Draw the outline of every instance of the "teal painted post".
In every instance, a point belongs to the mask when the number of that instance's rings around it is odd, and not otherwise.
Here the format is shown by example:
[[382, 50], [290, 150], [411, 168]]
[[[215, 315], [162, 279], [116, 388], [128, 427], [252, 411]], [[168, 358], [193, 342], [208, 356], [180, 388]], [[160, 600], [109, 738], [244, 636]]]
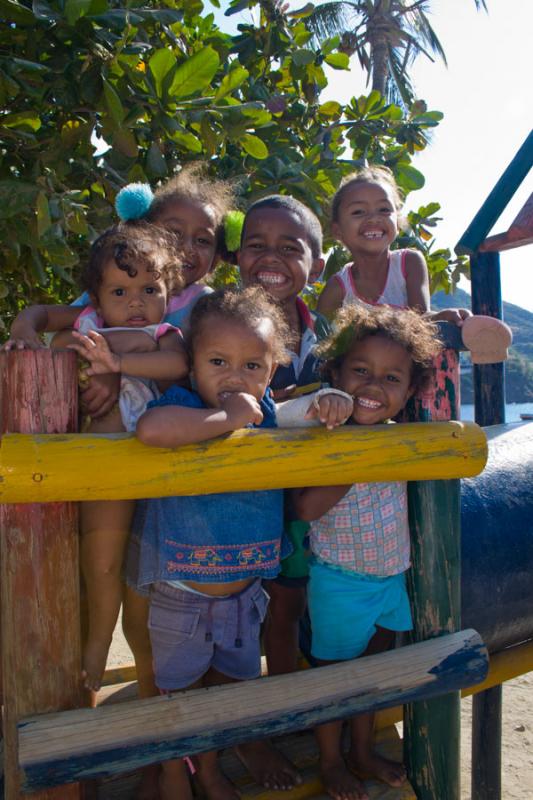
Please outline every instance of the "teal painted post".
[[456, 254], [466, 254], [471, 255], [475, 253], [487, 236], [521, 183], [528, 174], [533, 164], [533, 131], [531, 131], [511, 162], [500, 178], [461, 238], [455, 248]]
[[[409, 584], [412, 601], [414, 624], [414, 641], [420, 641], [460, 629], [460, 484], [458, 480], [414, 482], [409, 485], [409, 514], [411, 534], [412, 566], [409, 576]], [[460, 800], [460, 692], [454, 692], [442, 697], [407, 705], [404, 712], [404, 755], [409, 777], [419, 800]], [[437, 420], [458, 419], [460, 406], [458, 356], [456, 350], [444, 350], [438, 363], [436, 386], [432, 397], [423, 397], [415, 405], [415, 418]]]
[[[471, 782], [471, 800], [501, 800], [501, 742], [502, 720], [502, 688], [500, 684], [473, 697], [471, 757], [472, 761]], [[474, 365], [475, 420], [478, 424], [485, 426], [505, 423], [505, 370], [503, 362], [498, 364]], [[470, 258], [472, 287], [472, 312], [502, 318], [502, 306], [499, 252], [476, 253]]]

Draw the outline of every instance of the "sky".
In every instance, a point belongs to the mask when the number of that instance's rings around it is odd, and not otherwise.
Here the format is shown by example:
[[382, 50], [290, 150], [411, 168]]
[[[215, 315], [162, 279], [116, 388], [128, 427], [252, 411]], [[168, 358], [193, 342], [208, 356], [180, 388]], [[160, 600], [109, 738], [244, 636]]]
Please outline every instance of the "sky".
[[[530, 58], [533, 23], [533, 0], [487, 0], [488, 12], [476, 11], [474, 0], [433, 0], [429, 17], [446, 53], [448, 66], [420, 57], [412, 68], [411, 74], [418, 97], [424, 99], [430, 109], [442, 111], [445, 117], [434, 133], [430, 146], [415, 158], [414, 164], [426, 177], [424, 188], [409, 195], [405, 209], [410, 210], [432, 201], [440, 202], [443, 220], [439, 225], [436, 245], [452, 249], [526, 138], [533, 123], [533, 85]], [[503, 300], [533, 311], [533, 245], [500, 254]], [[354, 56], [350, 72], [330, 70], [328, 76], [330, 83], [320, 98], [344, 101], [367, 92], [365, 76]], [[492, 233], [505, 232], [533, 190], [533, 178], [530, 172], [494, 227]], [[223, 30], [229, 30], [229, 19], [220, 16], [217, 20]], [[290, 6], [295, 9], [305, 5], [305, 0], [291, 0]], [[462, 281], [460, 286], [469, 292], [469, 281]]]

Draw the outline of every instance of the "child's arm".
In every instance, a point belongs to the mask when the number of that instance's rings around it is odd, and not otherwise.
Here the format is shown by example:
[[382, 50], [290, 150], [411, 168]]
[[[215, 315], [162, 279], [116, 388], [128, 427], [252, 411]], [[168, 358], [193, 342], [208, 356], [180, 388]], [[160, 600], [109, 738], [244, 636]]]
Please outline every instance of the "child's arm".
[[71, 327], [83, 308], [72, 306], [57, 306], [36, 305], [25, 308], [19, 313], [12, 324], [9, 340], [3, 345], [3, 350], [20, 349], [39, 349], [44, 347], [40, 337], [40, 333], [58, 331]]
[[418, 250], [407, 250], [405, 257], [405, 276], [407, 291], [407, 297], [408, 307], [425, 314], [430, 311], [430, 300], [429, 277], [427, 266], [423, 256]]
[[353, 409], [353, 398], [348, 394], [337, 389], [325, 388], [315, 393], [284, 401], [276, 404], [276, 414], [278, 425], [282, 427], [299, 427], [323, 424], [330, 430], [345, 423], [352, 413]]
[[334, 274], [327, 282], [318, 300], [317, 307], [317, 312], [324, 315], [327, 318], [332, 318], [337, 310], [341, 307], [344, 299], [344, 295], [343, 288]]
[[318, 519], [326, 513], [342, 499], [351, 488], [351, 484], [347, 485], [340, 485], [317, 487], [310, 487], [295, 489], [292, 492], [293, 506], [298, 519], [305, 521], [312, 521]]
[[227, 397], [221, 408], [194, 408], [173, 405], [159, 406], [148, 409], [138, 420], [136, 431], [137, 438], [146, 445], [172, 448], [208, 440], [244, 427], [250, 424], [260, 424], [263, 418], [259, 403], [253, 396], [243, 393], [234, 393]]
[[[154, 352], [159, 348], [151, 335], [141, 330], [132, 329], [130, 330], [116, 330], [112, 329], [99, 331], [105, 338], [113, 352], [118, 353], [136, 353]], [[64, 349], [77, 342], [72, 329], [59, 331], [54, 337], [51, 343], [51, 347], [55, 349]]]
[[75, 342], [68, 347], [75, 350], [92, 365], [85, 371], [88, 376], [109, 373], [124, 373], [131, 376], [155, 380], [178, 380], [186, 376], [188, 372], [188, 360], [184, 348], [176, 331], [168, 331], [159, 340], [160, 348], [153, 352], [127, 352], [117, 353], [111, 350], [107, 341], [107, 337], [95, 331], [89, 331], [86, 336], [73, 330], [72, 335]]
[[465, 319], [472, 315], [468, 309], [446, 309], [436, 312], [430, 311], [430, 301], [429, 278], [426, 262], [421, 253], [415, 250], [409, 250], [406, 254], [406, 278], [408, 306], [423, 313], [429, 319], [433, 321], [441, 320], [450, 322], [460, 327]]

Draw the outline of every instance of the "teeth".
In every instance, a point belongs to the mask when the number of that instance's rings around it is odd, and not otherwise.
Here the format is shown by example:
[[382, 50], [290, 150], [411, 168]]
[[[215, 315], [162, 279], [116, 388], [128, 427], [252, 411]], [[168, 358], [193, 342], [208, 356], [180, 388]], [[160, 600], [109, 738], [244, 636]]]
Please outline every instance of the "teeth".
[[286, 277], [280, 273], [270, 272], [261, 272], [257, 274], [257, 278], [260, 283], [271, 285], [280, 285], [286, 282]]
[[376, 239], [384, 237], [383, 236], [383, 232], [373, 231], [368, 231], [363, 234], [364, 238], [372, 239]]
[[375, 410], [381, 407], [382, 404], [378, 401], [373, 400], [369, 398], [359, 397], [356, 401], [358, 405], [368, 409]]

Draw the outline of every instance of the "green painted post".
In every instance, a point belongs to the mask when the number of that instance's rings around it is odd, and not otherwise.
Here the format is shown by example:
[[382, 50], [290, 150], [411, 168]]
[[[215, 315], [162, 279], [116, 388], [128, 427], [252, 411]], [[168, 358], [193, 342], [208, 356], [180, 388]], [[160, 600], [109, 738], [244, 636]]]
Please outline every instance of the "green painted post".
[[[460, 629], [460, 484], [458, 480], [414, 482], [409, 485], [409, 514], [411, 534], [412, 566], [409, 577], [409, 587], [412, 600], [414, 624], [414, 640], [419, 641]], [[460, 800], [460, 692], [454, 692], [443, 697], [407, 705], [404, 712], [404, 756], [410, 780], [419, 800]], [[437, 366], [437, 379], [433, 397], [415, 404], [416, 418], [437, 420], [457, 419], [460, 406], [458, 358], [455, 350], [444, 350]]]

